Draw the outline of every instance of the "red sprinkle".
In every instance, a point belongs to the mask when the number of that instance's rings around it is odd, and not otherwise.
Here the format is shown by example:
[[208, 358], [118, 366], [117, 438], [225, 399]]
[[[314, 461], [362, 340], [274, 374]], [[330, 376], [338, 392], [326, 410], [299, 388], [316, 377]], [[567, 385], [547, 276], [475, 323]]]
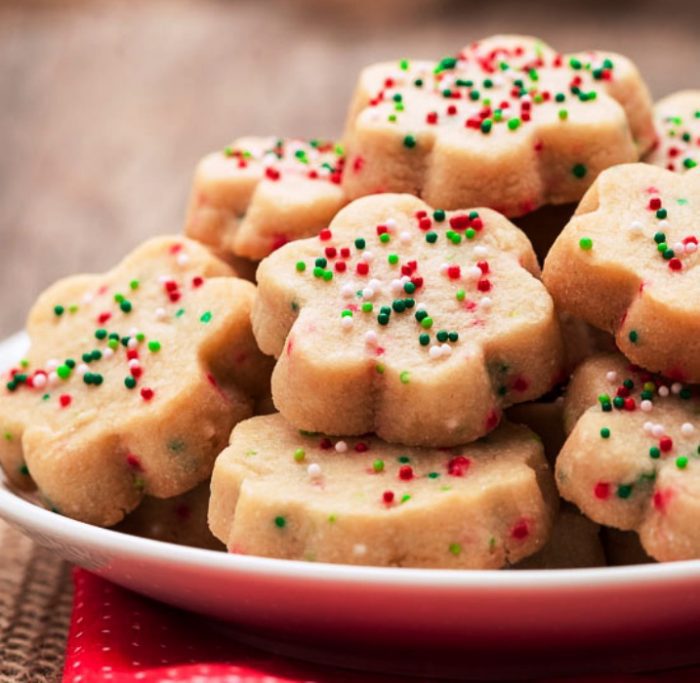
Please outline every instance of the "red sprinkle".
[[387, 504], [391, 504], [394, 500], [394, 492], [390, 490], [388, 490], [383, 493], [382, 498], [384, 503]]
[[332, 234], [330, 230], [331, 229], [325, 228], [320, 231], [319, 236], [320, 240], [325, 241], [331, 239], [332, 235]]
[[153, 398], [154, 394], [153, 390], [149, 388], [142, 388], [140, 393], [142, 397], [145, 401], [149, 401]]
[[659, 447], [662, 452], [670, 452], [673, 447], [673, 442], [671, 438], [667, 436], [665, 436], [660, 439], [659, 443]]
[[521, 519], [515, 524], [511, 530], [510, 534], [513, 539], [518, 540], [522, 540], [526, 538], [529, 534], [529, 526], [527, 520]]
[[606, 482], [598, 482], [594, 488], [594, 493], [595, 497], [601, 500], [607, 500], [610, 495], [610, 484]]
[[454, 457], [448, 461], [447, 469], [449, 474], [453, 476], [461, 477], [465, 475], [471, 464], [470, 458], [460, 455]]
[[410, 481], [414, 476], [413, 470], [411, 466], [407, 465], [402, 465], [399, 470], [399, 478], [404, 481]]
[[64, 394], [60, 395], [59, 400], [61, 407], [67, 407], [71, 404], [72, 400], [71, 396], [67, 394]]

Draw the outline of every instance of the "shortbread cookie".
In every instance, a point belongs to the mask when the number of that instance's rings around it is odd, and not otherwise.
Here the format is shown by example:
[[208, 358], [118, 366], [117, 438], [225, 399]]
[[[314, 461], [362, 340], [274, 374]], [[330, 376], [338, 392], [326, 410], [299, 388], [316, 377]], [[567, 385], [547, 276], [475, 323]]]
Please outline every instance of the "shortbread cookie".
[[377, 192], [408, 192], [422, 197], [431, 205], [451, 209], [483, 204], [510, 216], [524, 215], [542, 205], [577, 202], [600, 171], [615, 164], [636, 161], [652, 147], [655, 137], [650, 96], [634, 65], [625, 56], [595, 51], [563, 56], [536, 38], [521, 36], [495, 36], [465, 47], [459, 54], [436, 62], [409, 60], [372, 65], [361, 73], [348, 118], [344, 140], [348, 157], [342, 184], [350, 199]]
[[657, 102], [654, 107], [658, 141], [655, 147], [645, 160], [674, 172], [684, 172], [696, 167], [700, 162], [700, 90], [689, 90], [675, 93]]
[[231, 445], [218, 457], [213, 474], [209, 519], [211, 530], [232, 552], [297, 560], [385, 566], [465, 568], [496, 568], [514, 563], [540, 549], [548, 539], [556, 505], [556, 496], [550, 471], [538, 441], [528, 429], [506, 423], [479, 442], [451, 449], [423, 449], [390, 445], [373, 436], [342, 439], [299, 433], [278, 414], [250, 419], [236, 426], [231, 436]]
[[597, 356], [582, 364], [572, 378], [565, 404], [565, 423], [570, 434], [557, 459], [556, 472], [557, 483], [562, 496], [575, 504], [594, 521], [624, 530], [636, 530], [647, 553], [661, 561], [700, 558], [700, 527], [697, 522], [700, 514], [700, 400], [696, 389], [638, 370], [619, 354]]
[[225, 550], [223, 544], [214, 537], [209, 529], [207, 521], [210, 484], [208, 480], [186, 493], [169, 499], [162, 499], [146, 496], [138, 508], [129, 514], [115, 529], [123, 533], [186, 546], [217, 550]]
[[615, 167], [604, 172], [583, 199], [575, 216], [556, 241], [545, 262], [543, 279], [559, 308], [615, 335], [617, 346], [632, 361], [652, 371], [658, 371], [681, 381], [700, 381], [700, 305], [696, 293], [700, 291], [700, 270], [696, 266], [700, 259], [697, 249], [700, 236], [700, 168], [681, 175], [645, 163]]
[[279, 358], [271, 381], [276, 408], [297, 428], [333, 434], [355, 435], [374, 432], [387, 441], [413, 445], [448, 446], [470, 442], [497, 426], [504, 406], [540, 397], [562, 376], [562, 343], [552, 301], [539, 280], [535, 255], [525, 235], [497, 213], [487, 209], [444, 212], [408, 195], [380, 195], [357, 200], [340, 212], [328, 228], [317, 237], [286, 245], [262, 262], [258, 271], [259, 288], [253, 315], [254, 332], [262, 350]]
[[258, 261], [286, 242], [316, 234], [329, 223], [335, 214], [346, 202], [340, 184], [344, 161], [342, 147], [331, 142], [316, 141], [306, 142], [290, 139], [248, 137], [239, 139], [222, 151], [210, 154], [202, 159], [196, 170], [185, 230], [187, 235], [208, 245], [224, 256], [233, 255]]
[[549, 541], [541, 550], [517, 564], [513, 569], [562, 569], [606, 566], [606, 558], [600, 535], [600, 526], [582, 515], [573, 505], [563, 504], [554, 523]]
[[14, 485], [29, 487], [35, 482], [48, 504], [62, 514], [99, 525], [114, 525], [147, 495], [165, 498], [181, 494], [206, 479], [234, 424], [253, 413], [253, 396], [267, 392], [270, 363], [256, 348], [249, 319], [255, 288], [250, 283], [231, 277], [229, 268], [200, 245], [184, 238], [162, 237], [143, 244], [114, 269], [102, 275], [82, 275], [61, 280], [41, 295], [28, 317], [27, 329], [32, 343], [27, 359], [8, 373], [0, 393], [0, 463]]

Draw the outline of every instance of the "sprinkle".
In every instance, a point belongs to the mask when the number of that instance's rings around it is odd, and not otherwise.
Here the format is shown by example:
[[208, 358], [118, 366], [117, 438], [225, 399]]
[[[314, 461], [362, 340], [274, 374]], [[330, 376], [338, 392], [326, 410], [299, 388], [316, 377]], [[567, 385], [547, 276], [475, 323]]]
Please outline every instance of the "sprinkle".
[[582, 237], [579, 242], [579, 245], [582, 250], [587, 251], [591, 250], [593, 246], [593, 242], [591, 238], [587, 237]]
[[686, 422], [681, 425], [681, 431], [682, 435], [687, 436], [689, 436], [693, 434], [695, 430], [694, 426], [690, 423]]
[[451, 543], [449, 546], [449, 552], [453, 555], [458, 557], [461, 553], [462, 549], [460, 544], [456, 543]]
[[409, 371], [405, 370], [400, 373], [399, 378], [401, 383], [406, 384], [410, 383], [410, 375]]
[[675, 463], [677, 468], [680, 469], [684, 469], [687, 467], [688, 463], [688, 458], [685, 456], [680, 456], [676, 458]]
[[322, 474], [320, 465], [316, 463], [310, 463], [307, 468], [307, 472], [308, 476], [312, 479], [318, 479]]
[[631, 343], [637, 343], [639, 336], [637, 331], [635, 330], [631, 330], [628, 335], [628, 338]]
[[295, 462], [300, 463], [304, 461], [305, 457], [305, 450], [302, 448], [297, 448], [294, 453], [294, 458]]
[[274, 519], [274, 523], [277, 528], [281, 529], [285, 527], [286, 525], [286, 520], [284, 516], [276, 516]]
[[403, 140], [403, 145], [407, 148], [411, 149], [415, 147], [417, 143], [416, 137], [412, 135], [406, 135]]
[[600, 434], [603, 439], [607, 439], [610, 437], [611, 433], [610, 429], [606, 427], [602, 427], [600, 431]]
[[577, 163], [572, 168], [572, 173], [576, 178], [581, 179], [585, 177], [587, 173], [587, 167], [581, 163]]
[[335, 446], [335, 450], [339, 453], [343, 453], [347, 452], [348, 448], [347, 443], [343, 441], [338, 441]]

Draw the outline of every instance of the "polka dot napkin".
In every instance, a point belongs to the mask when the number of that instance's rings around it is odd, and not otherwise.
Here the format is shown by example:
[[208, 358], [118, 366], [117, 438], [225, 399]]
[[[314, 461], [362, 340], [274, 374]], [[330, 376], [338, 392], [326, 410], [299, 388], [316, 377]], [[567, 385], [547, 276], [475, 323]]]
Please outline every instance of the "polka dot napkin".
[[[357, 674], [296, 662], [234, 642], [204, 618], [169, 607], [130, 592], [81, 569], [74, 570], [75, 595], [64, 670], [63, 683], [90, 683], [104, 681], [108, 683], [167, 683], [174, 680], [183, 683], [399, 683], [407, 679], [368, 674]], [[596, 676], [539, 681], [545, 683], [694, 683], [700, 680], [700, 667], [654, 674]], [[409, 679], [415, 683], [429, 683], [427, 679]]]

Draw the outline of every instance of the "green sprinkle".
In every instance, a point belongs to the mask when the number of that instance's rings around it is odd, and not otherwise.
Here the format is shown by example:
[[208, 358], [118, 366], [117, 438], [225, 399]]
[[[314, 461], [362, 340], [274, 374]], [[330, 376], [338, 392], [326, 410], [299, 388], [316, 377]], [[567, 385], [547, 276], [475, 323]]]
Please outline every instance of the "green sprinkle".
[[405, 147], [410, 149], [415, 147], [417, 143], [416, 137], [412, 135], [406, 135], [403, 140], [403, 144]]
[[637, 331], [635, 330], [631, 330], [628, 335], [629, 341], [633, 343], [637, 343], [639, 336]]
[[578, 58], [572, 57], [571, 57], [569, 61], [569, 64], [572, 69], [576, 70], [580, 70], [582, 67], [582, 63]]
[[200, 320], [203, 323], [209, 323], [212, 319], [212, 315], [211, 311], [206, 311], [201, 315]]
[[688, 458], [685, 456], [679, 456], [678, 458], [677, 456], [675, 463], [678, 469], [684, 469], [687, 467], [688, 463]]
[[482, 133], [486, 134], [490, 133], [490, 132], [492, 128], [493, 122], [491, 119], [487, 118], [481, 122], [480, 128]]
[[428, 316], [421, 319], [420, 323], [423, 328], [425, 329], [429, 329], [431, 328], [433, 324], [433, 320], [432, 318]]
[[521, 120], [518, 118], [512, 118], [508, 120], [507, 125], [509, 129], [510, 130], [514, 131], [518, 129], [519, 128], [521, 124]]
[[610, 437], [611, 433], [610, 429], [606, 427], [602, 427], [600, 431], [600, 434], [603, 439], [607, 439]]
[[303, 261], [297, 261], [295, 267], [297, 272], [304, 272], [306, 269], [306, 263]]
[[463, 301], [465, 298], [465, 290], [461, 289], [459, 289], [456, 293], [456, 299], [459, 301]]
[[425, 346], [429, 345], [430, 341], [430, 335], [426, 333], [423, 333], [419, 335], [419, 341], [420, 345]]
[[400, 502], [402, 504], [409, 501], [411, 499], [411, 495], [409, 494], [405, 494], [401, 497]]
[[467, 228], [465, 232], [465, 238], [470, 240], [474, 238], [476, 234], [476, 230], [473, 228]]
[[387, 258], [388, 262], [390, 265], [394, 265], [398, 264], [399, 258], [397, 254], [389, 254]]
[[274, 523], [276, 527], [281, 529], [285, 527], [286, 525], [286, 521], [285, 517], [281, 516], [278, 516], [274, 518]]
[[302, 448], [297, 448], [294, 453], [294, 459], [297, 463], [302, 462], [305, 458], [305, 450]]
[[620, 484], [617, 488], [616, 492], [618, 497], [622, 499], [626, 499], [630, 497], [633, 489], [633, 485], [629, 484]]
[[132, 389], [136, 387], [136, 380], [133, 376], [129, 376], [124, 379], [124, 383], [127, 389]]
[[68, 379], [71, 373], [70, 367], [66, 365], [61, 365], [56, 368], [56, 372], [58, 376], [62, 379]]
[[661, 208], [656, 211], [656, 217], [659, 219], [663, 219], [667, 218], [668, 213], [666, 208]]
[[431, 472], [426, 476], [430, 479], [435, 479], [439, 478], [440, 474], [437, 472]]
[[446, 214], [444, 210], [440, 209], [436, 209], [433, 213], [433, 217], [436, 222], [441, 222], [445, 220]]
[[131, 312], [132, 308], [132, 303], [127, 300], [123, 300], [120, 304], [120, 308], [124, 313], [128, 313]]
[[373, 306], [372, 302], [363, 302], [362, 307], [362, 311], [366, 313], [374, 311], [373, 310]]
[[582, 237], [579, 242], [579, 245], [582, 250], [587, 251], [591, 250], [593, 246], [593, 242], [591, 238], [587, 237]]
[[160, 342], [153, 340], [148, 342], [148, 348], [151, 352], [155, 353], [161, 350], [161, 346]]
[[119, 344], [118, 340], [114, 339], [110, 339], [107, 344], [110, 349], [115, 350], [117, 349]]
[[457, 543], [451, 543], [449, 546], [449, 552], [453, 555], [458, 557], [461, 553], [461, 549], [462, 551], [461, 545]]
[[400, 373], [399, 378], [402, 384], [407, 384], [410, 382], [410, 372], [405, 370]]
[[24, 476], [29, 476], [30, 474], [29, 468], [26, 464], [22, 464], [19, 469], [20, 474]]
[[54, 310], [55, 315], [59, 317], [62, 316], [65, 311], [65, 310], [64, 306], [60, 305], [56, 305], [53, 310]]
[[456, 68], [457, 63], [457, 59], [454, 57], [446, 57], [441, 59], [434, 69], [434, 73], [438, 74], [443, 71]]
[[135, 279], [130, 281], [129, 286], [132, 291], [138, 289], [140, 284], [138, 280]]
[[560, 120], [564, 121], [568, 119], [568, 110], [566, 109], [560, 109], [558, 112], [558, 116]]
[[415, 292], [416, 288], [415, 284], [409, 281], [404, 284], [404, 291], [409, 294], [413, 294]]
[[587, 173], [587, 167], [583, 164], [579, 163], [574, 165], [572, 169], [572, 173], [576, 178], [581, 179], [585, 177]]
[[425, 241], [432, 244], [436, 242], [438, 238], [438, 236], [436, 232], [431, 231], [425, 234]]
[[376, 372], [379, 374], [384, 374], [385, 370], [385, 367], [383, 363], [377, 363], [375, 367]]
[[374, 472], [382, 472], [384, 469], [384, 461], [380, 459], [376, 459], [373, 463], [372, 467]]
[[356, 248], [359, 249], [364, 249], [366, 245], [365, 239], [363, 238], [356, 238], [354, 242]]
[[441, 330], [437, 332], [436, 336], [437, 340], [443, 343], [447, 341], [448, 339], [448, 332], [445, 330]]
[[656, 232], [654, 236], [654, 241], [658, 244], [660, 244], [665, 243], [666, 239], [665, 233], [661, 232]]
[[333, 276], [333, 272], [329, 270], [325, 270], [327, 271], [324, 271], [322, 277], [324, 281], [328, 282], [332, 280]]
[[653, 459], [659, 459], [660, 457], [660, 449], [657, 447], [651, 447], [649, 450], [649, 456]]
[[421, 310], [416, 311], [415, 316], [414, 316], [416, 320], [420, 322], [428, 316], [426, 315], [428, 315], [426, 311], [421, 309]]

